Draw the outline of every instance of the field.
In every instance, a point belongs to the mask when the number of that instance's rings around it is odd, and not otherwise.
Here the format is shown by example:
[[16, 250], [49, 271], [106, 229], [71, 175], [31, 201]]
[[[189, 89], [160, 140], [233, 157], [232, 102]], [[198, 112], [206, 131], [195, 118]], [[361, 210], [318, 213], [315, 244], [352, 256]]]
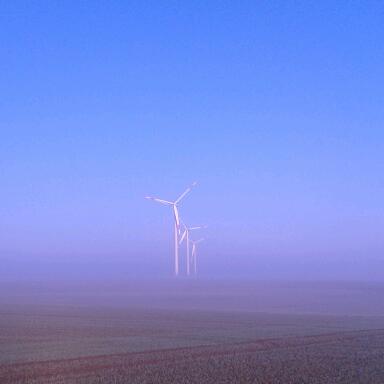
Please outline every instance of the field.
[[283, 383], [384, 383], [384, 286], [379, 284], [326, 283], [242, 283], [236, 282], [162, 281], [150, 284], [146, 282], [61, 284], [57, 283], [33, 284], [2, 283], [0, 297], [0, 383]]

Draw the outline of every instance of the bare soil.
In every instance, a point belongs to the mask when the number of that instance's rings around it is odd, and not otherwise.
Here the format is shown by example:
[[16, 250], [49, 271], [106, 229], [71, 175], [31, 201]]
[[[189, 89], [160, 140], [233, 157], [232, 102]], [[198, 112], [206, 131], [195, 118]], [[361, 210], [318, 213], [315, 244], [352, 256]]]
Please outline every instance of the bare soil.
[[[164, 287], [156, 289], [157, 293], [147, 290], [138, 294], [137, 290], [126, 297], [122, 292], [112, 304], [104, 297], [114, 297], [113, 291], [98, 299], [88, 291], [71, 290], [45, 291], [38, 287], [34, 290], [12, 290], [13, 294], [0, 293], [0, 384], [25, 383], [81, 383], [261, 383], [302, 384], [311, 383], [384, 384], [384, 317], [380, 315], [380, 307], [375, 306], [375, 314], [351, 313], [356, 307], [363, 308], [368, 304], [354, 301], [352, 307], [345, 307], [345, 292], [353, 295], [357, 287], [342, 289], [327, 286], [323, 299], [331, 297], [334, 305], [339, 297], [347, 312], [313, 313], [317, 304], [310, 301], [299, 303], [310, 311], [289, 311], [278, 313], [244, 310], [244, 302], [255, 300], [256, 294], [249, 288], [237, 292], [242, 302], [238, 308], [233, 301], [226, 307], [221, 306], [227, 294], [216, 286], [205, 293], [209, 298], [221, 297], [220, 307], [207, 308], [207, 302], [202, 294], [201, 307], [195, 294], [193, 308], [185, 306], [182, 289], [173, 303]], [[294, 300], [286, 295], [283, 304], [288, 308]], [[151, 305], [154, 296], [158, 298], [156, 305]], [[271, 295], [271, 301], [277, 303], [278, 299]]]

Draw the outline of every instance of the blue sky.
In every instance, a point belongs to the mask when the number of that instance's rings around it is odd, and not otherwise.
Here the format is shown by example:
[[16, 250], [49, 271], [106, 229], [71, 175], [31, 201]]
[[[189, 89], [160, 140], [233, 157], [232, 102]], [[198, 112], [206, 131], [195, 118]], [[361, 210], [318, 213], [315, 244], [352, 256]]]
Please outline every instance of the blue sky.
[[194, 179], [200, 183], [181, 208], [184, 219], [191, 224], [208, 224], [206, 244], [201, 244], [201, 264], [207, 274], [247, 273], [259, 278], [275, 276], [305, 276], [379, 278], [378, 267], [384, 266], [384, 238], [383, 177], [384, 154], [383, 108], [384, 6], [377, 1], [229, 2], [142, 2], [129, 1], [95, 2], [12, 2], [1, 5], [0, 86], [0, 168], [1, 172], [0, 207], [0, 255], [7, 269], [38, 264], [41, 271], [60, 271], [64, 262], [68, 271], [82, 270], [93, 260], [102, 268], [168, 274], [171, 268], [172, 217], [168, 209], [143, 200], [148, 193], [172, 200]]

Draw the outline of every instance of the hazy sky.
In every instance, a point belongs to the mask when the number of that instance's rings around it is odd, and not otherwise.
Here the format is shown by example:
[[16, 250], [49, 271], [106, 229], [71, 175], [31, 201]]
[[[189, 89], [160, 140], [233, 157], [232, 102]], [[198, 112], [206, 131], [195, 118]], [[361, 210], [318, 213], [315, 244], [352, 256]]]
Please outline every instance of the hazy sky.
[[202, 274], [245, 274], [257, 277], [338, 277], [384, 279], [384, 99], [383, 82], [384, 68], [384, 5], [378, 1], [195, 1], [183, 2], [137, 1], [54, 1], [46, 2], [10, 1], [0, 5], [0, 178], [0, 275], [29, 273], [36, 268], [43, 274], [117, 271], [122, 275], [147, 273], [167, 276], [172, 270], [172, 217], [170, 209], [142, 199], [147, 194], [174, 200], [194, 179], [200, 183], [179, 208], [187, 224], [208, 224], [207, 241], [199, 247]]

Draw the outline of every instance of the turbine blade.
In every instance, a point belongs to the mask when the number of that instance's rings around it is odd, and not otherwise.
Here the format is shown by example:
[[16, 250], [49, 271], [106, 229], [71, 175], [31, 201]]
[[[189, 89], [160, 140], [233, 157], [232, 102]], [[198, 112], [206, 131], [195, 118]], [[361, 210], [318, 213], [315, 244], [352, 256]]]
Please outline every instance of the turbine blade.
[[188, 228], [189, 230], [204, 229], [208, 227], [205, 225], [203, 226], [197, 226]]
[[205, 240], [206, 239], [202, 238], [200, 239], [195, 241], [194, 243], [197, 244]]
[[175, 204], [178, 204], [191, 190], [197, 183], [198, 182], [195, 182], [191, 184], [179, 197], [175, 202]]
[[178, 233], [180, 234], [180, 223], [178, 210], [176, 204], [173, 204], [174, 216], [176, 225], [178, 229]]
[[150, 200], [166, 205], [173, 205], [173, 203], [172, 202], [160, 199], [148, 196], [144, 197], [149, 200]]
[[179, 242], [179, 245], [182, 244], [182, 243], [186, 236], [187, 232], [186, 230], [185, 230]]

